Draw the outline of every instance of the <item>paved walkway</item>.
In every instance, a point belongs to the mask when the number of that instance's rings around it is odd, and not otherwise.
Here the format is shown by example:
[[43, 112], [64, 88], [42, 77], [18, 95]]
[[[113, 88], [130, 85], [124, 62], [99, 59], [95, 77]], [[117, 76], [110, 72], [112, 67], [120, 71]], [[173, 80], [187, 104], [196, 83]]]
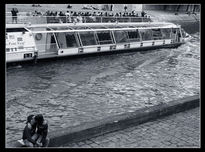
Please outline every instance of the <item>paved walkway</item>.
[[200, 147], [200, 116], [199, 108], [194, 109], [190, 110], [176, 114], [154, 121], [142, 124], [138, 126], [125, 129], [120, 131], [114, 132], [93, 138], [88, 140], [70, 144], [68, 144], [61, 147], [78, 148], [101, 148], [105, 147], [110, 148], [137, 148], [144, 147], [149, 148], [154, 147], [167, 148], [178, 147], [182, 148], [189, 147], [193, 147], [195, 148]]

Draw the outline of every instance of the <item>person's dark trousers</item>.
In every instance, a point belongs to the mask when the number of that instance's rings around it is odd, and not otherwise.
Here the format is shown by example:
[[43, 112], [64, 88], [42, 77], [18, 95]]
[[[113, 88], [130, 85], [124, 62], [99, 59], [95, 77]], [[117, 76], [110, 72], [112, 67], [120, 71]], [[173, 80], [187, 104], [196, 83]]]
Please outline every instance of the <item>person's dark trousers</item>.
[[13, 24], [15, 20], [16, 24], [17, 24], [17, 16], [12, 16], [12, 22]]
[[49, 143], [49, 141], [50, 141], [48, 137], [46, 137], [42, 142], [43, 146], [42, 144], [42, 147], [48, 147]]

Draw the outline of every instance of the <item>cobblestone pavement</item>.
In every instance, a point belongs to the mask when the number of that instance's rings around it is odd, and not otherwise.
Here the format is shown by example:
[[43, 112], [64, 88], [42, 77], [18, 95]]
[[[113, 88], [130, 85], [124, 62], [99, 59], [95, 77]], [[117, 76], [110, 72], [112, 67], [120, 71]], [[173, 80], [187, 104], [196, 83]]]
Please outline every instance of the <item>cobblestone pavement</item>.
[[182, 148], [189, 147], [194, 147], [196, 148], [200, 146], [200, 112], [198, 107], [194, 109], [190, 110], [172, 115], [155, 121], [145, 123], [140, 125], [115, 132], [92, 138], [88, 140], [70, 144], [68, 144], [61, 147], [78, 148], [105, 148], [103, 147], [112, 148], [137, 148], [144, 147], [149, 148], [153, 147], [166, 148], [178, 147]]

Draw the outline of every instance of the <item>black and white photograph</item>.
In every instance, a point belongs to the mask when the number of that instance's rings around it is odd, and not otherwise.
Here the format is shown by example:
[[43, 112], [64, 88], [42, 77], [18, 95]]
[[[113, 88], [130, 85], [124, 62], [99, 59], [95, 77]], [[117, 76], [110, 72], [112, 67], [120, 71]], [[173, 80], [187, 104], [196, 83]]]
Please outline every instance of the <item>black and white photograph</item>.
[[116, 4], [76, 4], [72, 3], [58, 4], [28, 4], [5, 4], [5, 111], [5, 148], [18, 148], [23, 149], [30, 148], [35, 149], [64, 148], [147, 148], [201, 148], [201, 142], [201, 78], [201, 4]]

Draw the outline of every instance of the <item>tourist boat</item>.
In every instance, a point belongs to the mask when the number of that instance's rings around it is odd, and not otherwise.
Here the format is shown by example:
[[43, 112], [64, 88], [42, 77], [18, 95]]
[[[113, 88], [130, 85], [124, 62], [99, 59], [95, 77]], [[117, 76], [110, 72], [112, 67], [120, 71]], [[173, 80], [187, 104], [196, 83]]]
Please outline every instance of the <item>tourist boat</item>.
[[185, 43], [186, 33], [182, 29], [180, 25], [176, 25], [172, 23], [158, 22], [143, 22], [135, 23], [73, 23], [51, 24], [37, 24], [33, 25], [17, 24], [6, 24], [6, 62], [13, 62], [33, 60], [66, 56], [70, 56], [86, 54], [92, 53], [109, 52], [113, 51], [118, 52], [126, 52], [130, 50], [138, 51], [146, 49], [160, 48], [165, 47], [170, 47], [170, 48], [178, 46], [181, 44]]

